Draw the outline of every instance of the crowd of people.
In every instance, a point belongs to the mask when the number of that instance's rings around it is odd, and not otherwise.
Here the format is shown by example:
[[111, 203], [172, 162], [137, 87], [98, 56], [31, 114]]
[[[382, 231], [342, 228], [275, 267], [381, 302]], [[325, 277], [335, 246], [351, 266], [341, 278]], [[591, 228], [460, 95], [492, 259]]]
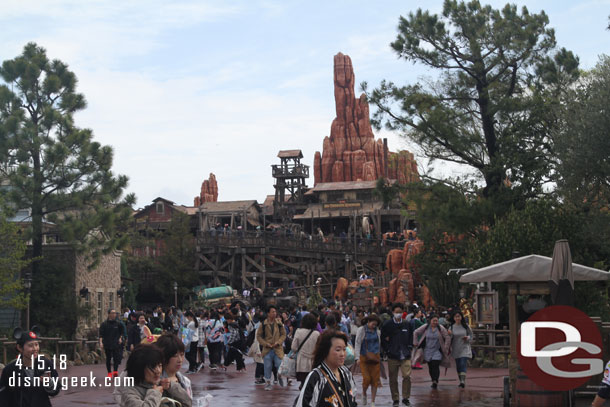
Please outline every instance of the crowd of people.
[[[115, 395], [122, 406], [132, 406], [133, 397], [146, 397], [150, 390], [157, 389], [154, 400], [160, 396], [180, 400], [183, 406], [186, 395], [192, 395], [188, 375], [200, 373], [206, 369], [225, 371], [234, 364], [237, 372], [247, 374], [245, 360], [249, 356], [254, 360], [253, 383], [269, 390], [297, 382], [301, 391], [297, 406], [323, 406], [327, 400], [337, 397], [345, 407], [353, 405], [351, 398], [360, 392], [359, 403], [374, 407], [382, 375], [386, 373], [381, 361], [387, 361], [390, 390], [394, 406], [410, 405], [411, 371], [427, 363], [432, 389], [438, 388], [440, 366], [455, 364], [460, 387], [465, 387], [467, 364], [472, 355], [470, 345], [472, 333], [460, 309], [445, 311], [439, 315], [435, 310], [426, 310], [414, 303], [407, 311], [402, 303], [388, 308], [364, 309], [331, 301], [310, 310], [306, 306], [285, 308], [275, 306], [244, 308], [243, 302], [236, 301], [232, 306], [222, 306], [209, 309], [181, 309], [156, 307], [152, 310], [136, 312], [126, 309], [120, 318], [114, 309], [109, 311], [108, 318], [100, 327], [100, 346], [105, 350], [108, 376], [117, 376], [124, 346], [129, 355], [125, 374], [136, 379], [138, 389]], [[286, 355], [294, 358], [296, 366], [292, 377], [282, 377], [281, 365]], [[358, 368], [362, 375], [362, 387], [357, 390], [352, 374]], [[183, 375], [179, 368], [185, 358], [188, 362], [188, 369]], [[142, 374], [141, 369], [151, 372], [148, 376]], [[402, 386], [399, 390], [399, 374], [402, 378]]]
[[[415, 304], [405, 310], [405, 304], [397, 303], [388, 308], [366, 310], [353, 306], [337, 304], [332, 301], [310, 310], [305, 306], [286, 309], [272, 305], [263, 310], [259, 308], [242, 309], [239, 303], [206, 310], [155, 309], [147, 312], [125, 311], [122, 317], [113, 309], [109, 310], [107, 319], [99, 328], [100, 346], [106, 352], [108, 377], [117, 376], [122, 356], [128, 354], [126, 366], [120, 377], [133, 379], [133, 386], [115, 387], [114, 396], [117, 404], [123, 407], [193, 406], [193, 393], [190, 375], [203, 373], [208, 354], [208, 370], [225, 370], [234, 364], [237, 371], [246, 374], [245, 357], [252, 357], [255, 363], [253, 385], [264, 385], [264, 390], [273, 390], [290, 384], [294, 377], [301, 391], [292, 404], [299, 407], [328, 406], [354, 407], [359, 404], [374, 407], [386, 366], [381, 361], [387, 361], [387, 374], [393, 406], [410, 405], [412, 369], [420, 369], [427, 363], [432, 391], [438, 391], [440, 367], [455, 366], [460, 389], [466, 386], [467, 362], [472, 356], [472, 332], [463, 314], [457, 309], [436, 314], [436, 310], [424, 310]], [[59, 376], [56, 369], [46, 357], [38, 364], [39, 332], [34, 328], [27, 332], [18, 328], [13, 332], [20, 358], [5, 367], [0, 378], [0, 405], [20, 405], [25, 399], [29, 405], [51, 406], [49, 399], [60, 391], [41, 384], [32, 387], [10, 386], [9, 377]], [[610, 383], [605, 380], [592, 405], [601, 406], [610, 395]], [[284, 376], [286, 357], [295, 359], [293, 374]], [[354, 379], [354, 373], [358, 368], [363, 376], [360, 389]], [[183, 373], [182, 368], [185, 358], [189, 361], [187, 371]]]

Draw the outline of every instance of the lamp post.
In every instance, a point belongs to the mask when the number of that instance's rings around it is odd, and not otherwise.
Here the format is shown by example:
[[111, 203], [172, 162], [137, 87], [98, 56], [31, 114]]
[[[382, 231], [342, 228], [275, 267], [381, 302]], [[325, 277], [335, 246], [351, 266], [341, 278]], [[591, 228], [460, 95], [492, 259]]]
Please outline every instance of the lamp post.
[[351, 272], [349, 266], [349, 262], [351, 261], [351, 257], [350, 255], [346, 253], [345, 256], [345, 260], [346, 268], [345, 275], [346, 279], [350, 280], [351, 278]]
[[253, 274], [253, 278], [254, 288], [257, 288], [257, 274], [255, 271]]
[[25, 289], [27, 299], [26, 320], [26, 328], [29, 332], [30, 322], [30, 295], [32, 280], [32, 276], [30, 272], [26, 272], [23, 284]]
[[173, 283], [174, 295], [174, 305], [177, 309], [177, 292], [178, 286], [177, 282], [175, 282]]

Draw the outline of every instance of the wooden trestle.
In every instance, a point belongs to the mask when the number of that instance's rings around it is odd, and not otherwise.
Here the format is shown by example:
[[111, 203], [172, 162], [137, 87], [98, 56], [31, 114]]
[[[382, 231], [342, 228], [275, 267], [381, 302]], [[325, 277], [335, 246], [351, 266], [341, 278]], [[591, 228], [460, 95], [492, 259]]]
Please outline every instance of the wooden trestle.
[[273, 287], [278, 288], [282, 287], [287, 288], [290, 281], [295, 282], [291, 286], [312, 287], [318, 278], [322, 278], [323, 283], [334, 285], [339, 277], [345, 277], [349, 280], [356, 278], [354, 263], [366, 265], [369, 273], [373, 272], [378, 282], [383, 284], [379, 279], [385, 267], [387, 253], [391, 248], [375, 242], [371, 242], [354, 245], [348, 241], [329, 242], [305, 240], [283, 236], [259, 235], [251, 234], [243, 235], [233, 234], [229, 236], [200, 232], [197, 241], [196, 269], [202, 277], [209, 277], [209, 283], [213, 286], [227, 284], [237, 289], [257, 287], [264, 290], [269, 280], [273, 280]]

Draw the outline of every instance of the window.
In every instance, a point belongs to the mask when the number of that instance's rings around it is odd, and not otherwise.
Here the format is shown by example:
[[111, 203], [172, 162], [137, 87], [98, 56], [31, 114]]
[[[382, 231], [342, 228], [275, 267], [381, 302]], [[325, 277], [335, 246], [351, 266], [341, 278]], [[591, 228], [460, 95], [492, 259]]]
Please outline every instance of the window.
[[344, 192], [342, 191], [330, 191], [332, 192], [327, 192], [327, 202], [336, 202], [344, 199]]
[[114, 293], [112, 292], [109, 293], [109, 297], [108, 308], [109, 310], [114, 308]]
[[164, 212], [164, 206], [163, 202], [157, 202], [156, 205], [156, 213], [159, 214], [163, 214]]
[[356, 197], [356, 199], [362, 201], [369, 202], [373, 200], [373, 193], [370, 191], [366, 191], [364, 192], [357, 192]]
[[103, 302], [103, 292], [98, 292], [97, 295], [97, 317], [98, 323], [101, 323], [103, 320], [102, 308]]

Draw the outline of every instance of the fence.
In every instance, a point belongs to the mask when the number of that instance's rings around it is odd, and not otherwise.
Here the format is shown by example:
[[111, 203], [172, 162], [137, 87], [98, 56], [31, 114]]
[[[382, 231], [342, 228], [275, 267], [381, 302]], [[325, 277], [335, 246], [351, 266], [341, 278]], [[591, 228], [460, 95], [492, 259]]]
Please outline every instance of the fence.
[[473, 340], [471, 346], [474, 352], [478, 354], [482, 351], [484, 355], [484, 359], [496, 361], [498, 354], [503, 355], [506, 362], [510, 353], [510, 331], [507, 329], [485, 329], [477, 328], [472, 330], [473, 332]]

